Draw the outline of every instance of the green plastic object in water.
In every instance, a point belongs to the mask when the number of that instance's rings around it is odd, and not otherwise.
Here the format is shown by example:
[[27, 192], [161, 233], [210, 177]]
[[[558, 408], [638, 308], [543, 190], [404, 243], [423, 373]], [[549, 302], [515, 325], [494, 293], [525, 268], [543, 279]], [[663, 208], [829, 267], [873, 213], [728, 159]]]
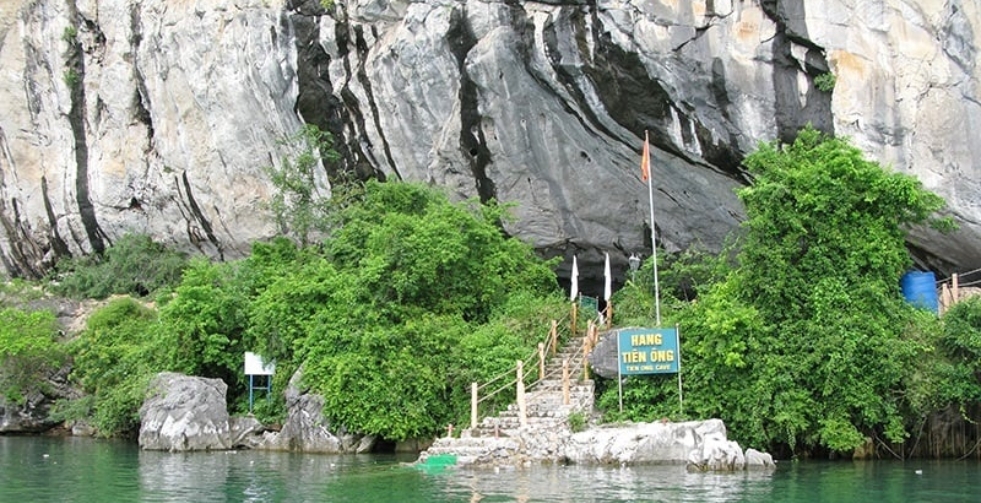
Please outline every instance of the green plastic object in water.
[[430, 467], [441, 466], [443, 467], [455, 465], [457, 462], [457, 456], [450, 454], [445, 454], [443, 455], [435, 455], [427, 457], [425, 464]]
[[456, 465], [458, 456], [450, 454], [446, 454], [444, 455], [435, 455], [427, 457], [424, 462], [415, 464], [417, 468], [424, 472], [432, 474], [444, 471], [447, 467]]

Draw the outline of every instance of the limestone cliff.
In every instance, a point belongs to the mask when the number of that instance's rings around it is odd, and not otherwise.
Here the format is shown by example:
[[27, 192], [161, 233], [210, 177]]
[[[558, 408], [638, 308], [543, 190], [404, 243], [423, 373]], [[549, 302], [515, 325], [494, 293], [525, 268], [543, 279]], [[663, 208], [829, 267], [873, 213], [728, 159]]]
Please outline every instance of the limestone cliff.
[[[517, 202], [517, 218], [507, 230], [551, 254], [580, 254], [580, 264], [596, 263], [607, 249], [621, 268], [628, 253], [649, 251], [648, 197], [638, 166], [645, 129], [651, 131], [658, 239], [671, 251], [699, 243], [714, 249], [743, 216], [732, 190], [746, 182], [738, 163], [760, 141], [789, 137], [805, 123], [850, 138], [872, 158], [917, 177], [947, 199], [962, 230], [941, 241], [922, 229], [912, 235], [919, 257], [947, 270], [981, 266], [981, 175], [981, 109], [977, 55], [981, 17], [977, 1], [901, 0], [824, 2], [811, 0], [545, 0], [534, 2], [483, 0], [338, 0], [327, 10], [317, 0], [0, 0], [0, 256], [9, 274], [35, 276], [58, 257], [100, 251], [126, 232], [143, 232], [176, 246], [222, 257], [241, 256], [250, 242], [277, 232], [263, 205], [272, 190], [262, 167], [276, 164], [291, 148], [279, 142], [308, 122], [334, 132], [342, 160], [323, 167], [322, 191], [342, 172], [377, 178], [427, 181], [450, 188], [456, 195]], [[837, 80], [832, 92], [819, 90], [814, 79], [830, 72]]]

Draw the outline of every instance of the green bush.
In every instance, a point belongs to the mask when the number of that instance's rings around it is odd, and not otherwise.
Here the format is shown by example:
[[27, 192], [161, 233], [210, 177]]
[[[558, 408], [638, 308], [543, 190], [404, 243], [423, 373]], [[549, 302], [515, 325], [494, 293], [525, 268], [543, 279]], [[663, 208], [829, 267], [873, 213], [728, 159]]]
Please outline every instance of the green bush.
[[[765, 448], [783, 444], [791, 449], [849, 451], [874, 434], [898, 443], [906, 437], [908, 420], [923, 416], [936, 380], [924, 377], [925, 361], [932, 357], [933, 340], [923, 319], [901, 299], [898, 279], [911, 263], [904, 238], [910, 225], [931, 225], [943, 231], [953, 227], [949, 219], [935, 217], [945, 202], [911, 177], [887, 171], [841, 139], [830, 138], [806, 127], [791, 145], [764, 144], [744, 161], [755, 181], [737, 193], [748, 209], [734, 268], [690, 268], [706, 287], [697, 287], [697, 301], [670, 312], [681, 328], [682, 368], [686, 388], [684, 414], [699, 417], [724, 417], [734, 438]], [[629, 378], [624, 386], [625, 418], [650, 420], [670, 413], [673, 391], [671, 377]], [[614, 402], [614, 390], [607, 388], [599, 403], [609, 410]]]
[[[168, 369], [192, 375], [222, 379], [233, 392], [244, 389], [245, 378], [242, 372], [243, 356], [246, 350], [243, 341], [248, 322], [248, 293], [243, 287], [238, 264], [215, 264], [202, 260], [196, 260], [186, 270], [181, 284], [175, 288], [173, 299], [160, 308], [159, 337], [170, 345]], [[233, 400], [235, 395], [229, 394], [229, 401]]]
[[59, 407], [59, 414], [71, 419], [90, 419], [104, 437], [134, 431], [139, 425], [138, 411], [143, 402], [149, 381], [157, 372], [166, 370], [166, 356], [173, 348], [158, 332], [157, 313], [133, 299], [124, 297], [112, 301], [104, 307], [94, 312], [87, 320], [86, 328], [69, 346], [74, 359], [72, 377], [89, 396], [76, 403], [62, 403]]
[[[249, 344], [279, 360], [305, 364], [304, 382], [325, 398], [325, 415], [346, 428], [398, 440], [437, 433], [469, 406], [469, 396], [463, 397], [472, 375], [451, 375], [456, 368], [480, 368], [478, 363], [456, 352], [466, 338], [485, 329], [479, 327], [516, 295], [546, 296], [556, 290], [556, 281], [549, 265], [536, 257], [530, 247], [505, 236], [498, 226], [506, 210], [496, 205], [482, 206], [475, 202], [451, 203], [441, 192], [421, 185], [368, 183], [362, 200], [338, 211], [331, 237], [322, 244], [324, 257], [305, 257], [254, 297], [250, 306]], [[504, 348], [501, 360], [513, 366], [513, 344], [527, 344], [523, 337], [491, 340]], [[357, 394], [363, 398], [352, 402], [351, 394]], [[282, 249], [273, 255], [294, 253]]]
[[333, 136], [329, 132], [320, 130], [317, 126], [308, 124], [296, 134], [282, 141], [282, 144], [297, 152], [295, 156], [284, 156], [280, 162], [280, 166], [270, 166], [265, 169], [276, 190], [268, 205], [282, 233], [294, 236], [303, 247], [310, 244], [311, 235], [318, 232], [325, 233], [330, 229], [330, 210], [337, 204], [326, 190], [318, 190], [316, 171], [323, 161], [336, 161], [340, 156], [333, 148]]
[[130, 300], [113, 302], [95, 316], [75, 346], [78, 379], [95, 400], [64, 405], [61, 414], [83, 414], [91, 408], [103, 433], [132, 429], [148, 378], [158, 371], [168, 370], [225, 380], [229, 387], [229, 405], [240, 413], [248, 410], [247, 387], [241, 368], [244, 351], [254, 351], [277, 364], [273, 400], [259, 399], [253, 412], [266, 421], [282, 421], [285, 410], [281, 392], [296, 369], [304, 365], [304, 386], [324, 397], [326, 418], [339, 427], [396, 440], [433, 435], [469, 412], [469, 383], [513, 367], [515, 359], [526, 357], [547, 332], [550, 319], [563, 316], [569, 305], [556, 293], [557, 285], [550, 263], [540, 260], [529, 246], [507, 237], [499, 227], [507, 208], [473, 202], [451, 203], [444, 194], [423, 185], [368, 183], [362, 195], [330, 209], [331, 233], [321, 245], [305, 247], [287, 239], [255, 244], [250, 258], [232, 263], [191, 262], [176, 285], [158, 296], [159, 314]]
[[981, 400], [981, 297], [972, 297], [955, 304], [944, 314], [942, 330], [937, 345], [939, 356], [936, 369], [938, 375], [933, 382], [936, 388], [930, 403], [939, 409], [948, 404], [953, 404], [963, 408]]
[[74, 68], [69, 68], [63, 72], [63, 80], [67, 86], [71, 89], [76, 89], [80, 84], [81, 80], [81, 76], [79, 72]]
[[834, 74], [829, 72], [816, 76], [814, 80], [815, 87], [821, 91], [826, 92], [830, 92], [834, 89], [836, 82], [836, 78]]
[[0, 309], [0, 392], [6, 400], [20, 404], [29, 394], [40, 391], [44, 392], [45, 375], [63, 364], [65, 355], [56, 339], [59, 332], [56, 319], [51, 311], [26, 311], [15, 308]]
[[180, 282], [182, 273], [188, 263], [186, 255], [169, 250], [145, 235], [129, 234], [121, 238], [101, 256], [91, 255], [62, 260], [58, 264], [53, 287], [54, 292], [74, 298], [84, 298], [103, 299], [113, 294], [131, 295], [141, 297], [146, 296], [162, 288], [173, 286]]

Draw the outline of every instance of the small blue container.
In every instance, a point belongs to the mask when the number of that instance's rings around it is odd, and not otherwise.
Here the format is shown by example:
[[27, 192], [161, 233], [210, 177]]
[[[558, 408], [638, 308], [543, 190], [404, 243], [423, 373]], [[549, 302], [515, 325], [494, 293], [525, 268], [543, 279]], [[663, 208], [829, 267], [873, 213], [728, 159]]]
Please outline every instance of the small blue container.
[[937, 292], [935, 275], [933, 272], [909, 271], [901, 277], [901, 288], [904, 298], [911, 304], [920, 308], [929, 310], [935, 314], [939, 314], [939, 301]]

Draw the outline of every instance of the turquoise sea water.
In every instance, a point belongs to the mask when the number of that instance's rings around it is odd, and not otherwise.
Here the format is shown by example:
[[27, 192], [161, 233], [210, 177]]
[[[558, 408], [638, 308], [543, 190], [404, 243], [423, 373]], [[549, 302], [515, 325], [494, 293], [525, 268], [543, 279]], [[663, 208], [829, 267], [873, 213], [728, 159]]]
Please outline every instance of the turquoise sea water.
[[543, 466], [502, 470], [424, 470], [409, 464], [416, 458], [379, 455], [326, 456], [251, 451], [177, 454], [140, 451], [133, 443], [74, 438], [0, 437], [0, 503], [91, 502], [468, 502], [778, 502], [981, 502], [981, 464], [974, 461], [783, 462], [774, 473], [751, 472], [731, 474], [687, 473], [683, 467], [628, 467]]

